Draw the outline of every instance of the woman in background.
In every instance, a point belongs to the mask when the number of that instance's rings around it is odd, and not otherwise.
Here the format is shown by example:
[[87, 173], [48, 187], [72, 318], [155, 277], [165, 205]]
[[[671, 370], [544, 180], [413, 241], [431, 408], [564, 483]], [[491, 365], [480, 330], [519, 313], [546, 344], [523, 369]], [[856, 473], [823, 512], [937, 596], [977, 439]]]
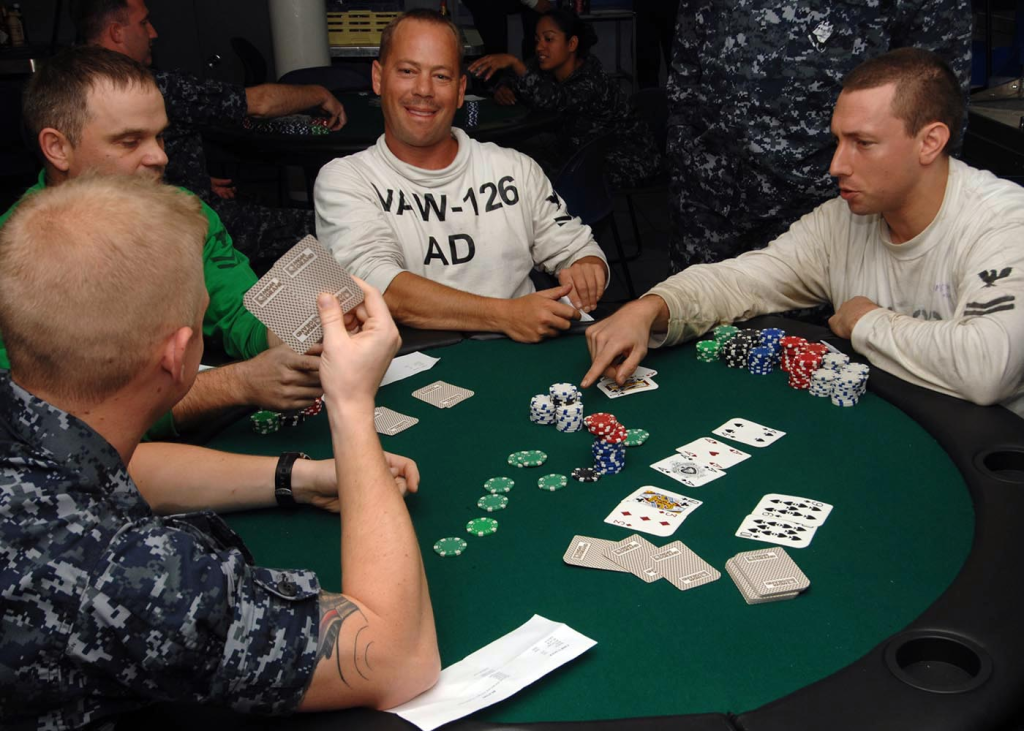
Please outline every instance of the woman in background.
[[634, 187], [655, 176], [660, 170], [661, 158], [649, 127], [630, 106], [617, 81], [603, 72], [600, 61], [588, 52], [597, 40], [592, 28], [569, 10], [560, 9], [544, 13], [536, 25], [536, 56], [527, 65], [511, 54], [486, 55], [469, 65], [470, 72], [488, 81], [498, 70], [509, 69], [517, 76], [511, 88], [525, 104], [536, 109], [559, 113], [562, 123], [555, 135], [542, 135], [522, 149], [538, 161], [550, 177], [554, 178], [571, 156], [592, 140], [609, 134], [610, 145], [606, 158], [606, 175], [613, 188]]

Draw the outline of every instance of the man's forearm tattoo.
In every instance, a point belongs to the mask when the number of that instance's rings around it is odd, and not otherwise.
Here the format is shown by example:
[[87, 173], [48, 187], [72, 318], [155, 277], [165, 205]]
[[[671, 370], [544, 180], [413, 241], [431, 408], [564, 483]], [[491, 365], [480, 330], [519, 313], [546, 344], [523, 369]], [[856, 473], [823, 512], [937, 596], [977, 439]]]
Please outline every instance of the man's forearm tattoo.
[[321, 594], [319, 601], [320, 614], [318, 647], [316, 659], [318, 664], [321, 660], [334, 658], [339, 678], [347, 685], [351, 687], [342, 670], [341, 657], [341, 649], [338, 645], [341, 628], [344, 621], [355, 613], [362, 620], [363, 626], [356, 632], [352, 648], [353, 664], [357, 673], [366, 680], [367, 678], [359, 668], [361, 653], [363, 663], [370, 669], [365, 657], [365, 649], [360, 653], [359, 642], [360, 633], [368, 626], [365, 617], [356, 605], [342, 595], [326, 593]]

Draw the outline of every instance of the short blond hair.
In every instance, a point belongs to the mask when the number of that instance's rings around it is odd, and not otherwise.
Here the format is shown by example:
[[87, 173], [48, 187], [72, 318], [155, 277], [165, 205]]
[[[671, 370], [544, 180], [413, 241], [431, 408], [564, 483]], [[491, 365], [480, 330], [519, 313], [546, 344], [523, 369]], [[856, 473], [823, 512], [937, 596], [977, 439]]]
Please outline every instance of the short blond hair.
[[195, 327], [203, 299], [202, 253], [208, 224], [198, 199], [180, 190], [139, 177], [87, 175], [29, 196], [0, 230], [0, 327], [8, 352], [12, 374], [21, 385], [80, 403], [95, 403], [117, 391], [133, 379], [154, 356], [159, 343], [182, 326]]

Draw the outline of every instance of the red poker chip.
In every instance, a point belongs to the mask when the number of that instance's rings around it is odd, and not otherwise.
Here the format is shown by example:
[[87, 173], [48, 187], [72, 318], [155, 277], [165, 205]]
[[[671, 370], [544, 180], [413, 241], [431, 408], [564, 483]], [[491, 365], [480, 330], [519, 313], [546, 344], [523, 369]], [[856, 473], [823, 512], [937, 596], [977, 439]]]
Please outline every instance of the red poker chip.
[[624, 442], [628, 435], [627, 429], [621, 425], [616, 425], [616, 428], [608, 434], [601, 437], [602, 441], [609, 443], [616, 444]]

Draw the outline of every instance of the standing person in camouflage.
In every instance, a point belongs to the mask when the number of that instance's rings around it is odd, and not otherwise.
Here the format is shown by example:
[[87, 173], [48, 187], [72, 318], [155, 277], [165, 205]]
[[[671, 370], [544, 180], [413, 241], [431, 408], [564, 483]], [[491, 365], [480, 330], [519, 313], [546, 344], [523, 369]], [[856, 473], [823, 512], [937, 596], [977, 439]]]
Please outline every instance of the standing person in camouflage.
[[832, 3], [815, 0], [779, 4], [773, 0], [682, 0], [678, 12], [677, 33], [669, 79], [668, 163], [671, 174], [670, 205], [673, 233], [670, 248], [671, 268], [675, 273], [693, 264], [720, 261], [763, 246], [788, 229], [789, 225], [830, 197], [833, 189], [828, 172], [833, 145], [828, 116], [839, 94], [841, 79], [862, 61], [899, 47], [914, 46], [936, 51], [951, 65], [967, 93], [970, 73], [971, 5], [967, 0], [896, 0], [889, 2]]
[[536, 26], [536, 58], [527, 64], [509, 54], [483, 56], [469, 66], [469, 71], [489, 80], [498, 70], [511, 69], [517, 78], [513, 88], [520, 100], [533, 108], [560, 113], [561, 125], [554, 137], [542, 138], [522, 149], [538, 161], [547, 174], [553, 177], [576, 152], [589, 142], [600, 137], [611, 136], [612, 140], [606, 159], [606, 175], [614, 188], [632, 187], [657, 174], [662, 160], [650, 129], [631, 107], [616, 80], [603, 72], [600, 61], [588, 52], [597, 40], [592, 27], [569, 10], [555, 10], [544, 14]]
[[[415, 463], [383, 452], [373, 426], [374, 393], [401, 340], [378, 292], [366, 287], [364, 304], [344, 319], [336, 298], [322, 294], [319, 303], [325, 336], [322, 374], [336, 460], [311, 461], [294, 452], [275, 458], [225, 454], [183, 445], [138, 443], [149, 424], [189, 390], [202, 353], [201, 322], [208, 298], [203, 283], [201, 253], [207, 223], [196, 198], [152, 180], [112, 176], [77, 180], [32, 195], [0, 231], [0, 325], [12, 346], [11, 372], [0, 374], [0, 697], [0, 726], [6, 729], [112, 729], [119, 715], [161, 701], [214, 704], [244, 712], [277, 714], [366, 705], [388, 709], [431, 687], [440, 670], [431, 605], [418, 544], [401, 494], [419, 487]], [[274, 506], [275, 495], [340, 513], [342, 593], [327, 593], [311, 571], [258, 568], [238, 536], [213, 512]], [[60, 342], [82, 343], [67, 358], [55, 359], [41, 328]]]
[[[195, 193], [216, 211], [231, 233], [237, 248], [248, 256], [255, 270], [262, 273], [303, 236], [315, 233], [314, 215], [311, 210], [270, 207], [236, 197], [236, 190], [231, 180], [210, 177], [200, 131], [203, 126], [240, 126], [246, 117], [273, 118], [317, 108], [327, 117], [330, 129], [338, 130], [347, 122], [343, 107], [334, 95], [323, 86], [266, 84], [245, 88], [240, 85], [199, 78], [181, 71], [159, 71], [154, 74], [166, 104], [170, 125], [165, 135], [168, 162], [165, 179]], [[143, 0], [80, 0], [73, 10], [78, 37], [85, 42], [122, 53], [145, 65], [152, 64], [152, 41], [158, 37]]]

